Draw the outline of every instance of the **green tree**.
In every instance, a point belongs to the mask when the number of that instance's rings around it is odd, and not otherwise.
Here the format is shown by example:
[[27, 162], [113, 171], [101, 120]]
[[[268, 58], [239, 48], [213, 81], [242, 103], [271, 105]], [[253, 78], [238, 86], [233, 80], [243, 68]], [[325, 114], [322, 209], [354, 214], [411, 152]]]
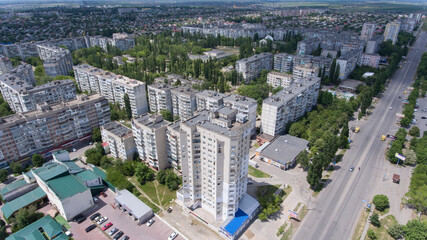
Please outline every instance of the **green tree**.
[[422, 222], [418, 220], [411, 220], [413, 221], [409, 221], [403, 228], [404, 232], [404, 236], [405, 240], [416, 240], [427, 239], [427, 222], [425, 221]]
[[413, 170], [409, 187], [409, 191], [406, 194], [406, 201], [409, 206], [416, 209], [421, 212], [427, 209], [427, 172], [427, 165], [422, 164], [418, 164]]
[[127, 118], [129, 121], [132, 117], [132, 111], [129, 97], [127, 93], [125, 93], [124, 96], [124, 100], [125, 108], [127, 116]]
[[134, 187], [135, 188], [133, 184], [128, 181], [119, 168], [113, 166], [109, 168], [108, 168], [106, 173], [107, 177], [106, 180], [112, 184], [118, 189], [120, 190], [122, 189], [126, 189], [131, 192], [133, 192]]
[[13, 173], [19, 174], [22, 173], [23, 167], [21, 166], [23, 165], [17, 162], [11, 162], [9, 165], [9, 166]]
[[121, 168], [124, 175], [127, 176], [133, 176], [135, 172], [135, 165], [136, 165], [134, 161], [125, 161], [122, 166]]
[[403, 162], [407, 165], [415, 165], [417, 163], [417, 159], [415, 151], [411, 149], [408, 150], [404, 153], [406, 158], [407, 159]]
[[44, 216], [44, 214], [39, 212], [36, 212], [37, 208], [33, 205], [31, 207], [25, 208], [20, 209], [19, 211], [15, 213], [13, 219], [10, 221], [14, 224], [13, 230], [17, 231], [29, 225]]
[[10, 172], [6, 169], [0, 169], [0, 182], [4, 182], [8, 179], [9, 173]]
[[96, 153], [90, 154], [87, 158], [86, 162], [92, 164], [96, 166], [100, 166], [102, 155], [102, 154], [98, 152], [94, 152]]
[[166, 170], [160, 170], [157, 174], [156, 176], [156, 180], [161, 184], [165, 184], [165, 182], [167, 174]]
[[135, 172], [135, 176], [136, 176], [138, 182], [142, 185], [149, 181], [153, 181], [155, 177], [154, 171], [151, 169], [146, 165], [142, 163], [139, 163], [136, 168]]
[[404, 233], [403, 230], [403, 226], [397, 223], [395, 223], [387, 229], [388, 234], [394, 239], [398, 239], [402, 237]]
[[322, 177], [322, 171], [323, 171], [321, 162], [320, 161], [316, 161], [313, 163], [309, 164], [309, 166], [307, 176], [307, 181], [310, 185], [310, 186], [313, 190], [317, 185]]
[[102, 141], [101, 132], [99, 127], [95, 127], [92, 131], [92, 140], [95, 142], [100, 142]]
[[173, 122], [173, 115], [171, 111], [167, 110], [161, 110], [160, 113], [162, 115], [163, 119], [168, 121]]
[[377, 213], [373, 213], [370, 218], [369, 221], [370, 219], [371, 224], [377, 227], [380, 227], [381, 225], [379, 218], [379, 215]]
[[374, 206], [375, 204], [375, 209], [376, 209], [382, 212], [383, 211], [389, 207], [389, 200], [387, 196], [381, 194], [379, 195], [374, 196], [373, 200]]
[[367, 235], [369, 239], [373, 240], [377, 239], [377, 237], [375, 233], [372, 229], [368, 229]]
[[310, 159], [309, 159], [307, 150], [305, 150], [301, 152], [297, 155], [296, 160], [296, 162], [300, 164], [304, 169], [308, 169], [310, 161]]
[[45, 161], [45, 160], [42, 156], [38, 154], [34, 154], [32, 157], [32, 162], [35, 167], [39, 167], [42, 166]]
[[415, 137], [419, 137], [420, 133], [420, 129], [416, 126], [414, 126], [410, 129], [409, 134], [410, 135]]
[[7, 238], [9, 234], [7, 233], [6, 228], [7, 227], [3, 226], [1, 227], [0, 228], [0, 239], [5, 239]]

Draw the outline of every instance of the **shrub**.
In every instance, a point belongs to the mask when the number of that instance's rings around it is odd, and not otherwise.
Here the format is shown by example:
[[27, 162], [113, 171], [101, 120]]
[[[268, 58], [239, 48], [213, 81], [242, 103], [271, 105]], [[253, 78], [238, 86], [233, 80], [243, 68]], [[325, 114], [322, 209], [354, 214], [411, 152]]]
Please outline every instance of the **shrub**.
[[415, 137], [419, 137], [420, 133], [420, 129], [416, 126], [414, 126], [410, 129], [409, 134], [410, 135]]
[[397, 224], [395, 224], [391, 226], [390, 227], [387, 231], [390, 236], [395, 239], [398, 239], [402, 237], [404, 233], [403, 230], [402, 226], [401, 225], [396, 223]]
[[377, 239], [377, 237], [375, 233], [372, 229], [368, 229], [368, 230], [367, 234], [368, 238], [373, 240]]
[[379, 215], [377, 213], [373, 213], [369, 220], [370, 220], [371, 224], [377, 227], [380, 227], [381, 225], [379, 218]]
[[383, 195], [376, 195], [373, 200], [373, 202], [375, 205], [375, 209], [382, 212], [383, 211], [389, 207], [389, 200], [387, 196]]

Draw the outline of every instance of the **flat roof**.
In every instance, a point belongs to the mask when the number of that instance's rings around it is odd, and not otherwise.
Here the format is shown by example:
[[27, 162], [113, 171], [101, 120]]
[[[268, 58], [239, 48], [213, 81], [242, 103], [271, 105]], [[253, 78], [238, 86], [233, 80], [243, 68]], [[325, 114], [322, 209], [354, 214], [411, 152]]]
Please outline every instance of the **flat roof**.
[[133, 137], [133, 135], [132, 130], [125, 126], [115, 121], [111, 121], [111, 122], [104, 125], [101, 128], [118, 137], [123, 138]]
[[6, 240], [44, 240], [46, 239], [40, 231], [39, 229], [42, 228], [44, 232], [50, 239], [54, 237], [57, 239], [70, 239], [63, 232], [62, 226], [54, 219], [49, 215], [47, 215], [36, 221], [22, 229], [17, 232], [6, 238]]
[[2, 211], [5, 218], [8, 219], [13, 214], [20, 209], [29, 205], [34, 202], [43, 198], [47, 195], [46, 194], [40, 187], [37, 187], [37, 188], [15, 199], [4, 204], [0, 211]]
[[265, 147], [259, 155], [273, 160], [282, 164], [285, 164], [294, 160], [297, 155], [302, 151], [307, 148], [309, 141], [289, 135], [284, 135], [276, 138]]
[[149, 207], [143, 202], [127, 190], [125, 188], [124, 190], [118, 191], [118, 196], [116, 196], [115, 200], [123, 206], [125, 207], [138, 219], [150, 212], [153, 210]]
[[239, 229], [248, 219], [259, 207], [260, 205], [257, 200], [254, 199], [254, 198], [247, 194], [245, 194], [239, 202], [239, 207], [234, 216], [232, 219], [228, 218], [220, 228], [224, 230], [233, 236]]
[[68, 176], [64, 176], [53, 179], [46, 182], [49, 187], [53, 190], [58, 197], [61, 200], [75, 195], [79, 193], [81, 193], [89, 189], [84, 185], [73, 175], [66, 175]]
[[56, 177], [61, 176], [65, 174], [69, 175], [69, 172], [67, 168], [65, 166], [55, 162], [50, 162], [46, 163], [41, 167], [31, 170], [44, 181], [47, 181]]
[[83, 182], [84, 182], [95, 179], [102, 177], [98, 175], [94, 172], [90, 170], [85, 170], [81, 172], [75, 174], [75, 176]]
[[366, 84], [361, 81], [352, 79], [347, 79], [343, 81], [339, 84], [339, 87], [344, 88], [356, 89], [360, 84]]

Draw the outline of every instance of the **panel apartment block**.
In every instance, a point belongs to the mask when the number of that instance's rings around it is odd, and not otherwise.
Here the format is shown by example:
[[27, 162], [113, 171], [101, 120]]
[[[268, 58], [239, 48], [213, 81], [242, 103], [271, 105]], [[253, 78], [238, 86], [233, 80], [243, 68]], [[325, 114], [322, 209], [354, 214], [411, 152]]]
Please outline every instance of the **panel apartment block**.
[[158, 114], [151, 114], [147, 113], [142, 115], [137, 118], [132, 119], [132, 129], [136, 144], [138, 153], [140, 158], [150, 166], [157, 170], [163, 170], [169, 166], [167, 157], [166, 146], [166, 129], [170, 122], [163, 120], [162, 115]]
[[4, 56], [0, 55], [0, 75], [5, 73], [10, 70], [13, 69], [12, 63], [11, 62], [9, 58]]
[[216, 110], [223, 106], [223, 100], [226, 95], [225, 94], [210, 90], [204, 90], [204, 91], [196, 93], [197, 109], [198, 111], [203, 110]]
[[260, 72], [264, 69], [268, 71], [272, 70], [273, 64], [273, 55], [270, 53], [262, 53], [253, 56], [236, 61], [236, 71], [241, 74], [243, 78], [247, 83], [253, 80], [258, 77], [259, 77]]
[[52, 45], [45, 44], [41, 45], [37, 45], [37, 51], [40, 58], [44, 61], [43, 64], [46, 74], [50, 76], [64, 75], [68, 75], [73, 69], [73, 64], [70, 52], [70, 50], [59, 47]]
[[18, 113], [25, 112], [37, 109], [37, 105], [45, 103], [50, 104], [63, 101], [68, 101], [76, 98], [76, 92], [74, 82], [71, 80], [65, 80], [55, 81], [39, 86], [34, 86], [18, 78], [11, 74], [7, 73], [0, 76], [0, 90], [5, 100], [6, 100], [13, 111]]
[[102, 142], [107, 146], [103, 146], [108, 148], [110, 152], [115, 158], [119, 158], [123, 160], [132, 160], [136, 151], [136, 146], [132, 130], [125, 126], [119, 123], [114, 121], [106, 124], [101, 127]]
[[49, 105], [47, 104], [39, 105], [37, 110], [11, 115], [0, 119], [0, 140], [3, 144], [0, 145], [0, 158], [9, 162], [19, 160], [37, 153], [45, 153], [57, 148], [67, 146], [71, 143], [91, 136], [91, 132], [95, 128], [110, 122], [110, 110], [107, 99], [97, 94], [87, 96], [81, 94], [76, 100]]
[[304, 115], [304, 113], [310, 111], [316, 105], [320, 87], [320, 78], [316, 77], [311, 79], [304, 79], [291, 85], [291, 86], [268, 98], [263, 101], [261, 123], [261, 129], [263, 133], [273, 136], [283, 133], [288, 122], [296, 121], [300, 117]]
[[279, 53], [274, 55], [274, 70], [281, 72], [292, 72], [293, 68], [293, 61], [294, 55], [289, 54], [285, 53]]
[[195, 111], [197, 110], [196, 101], [196, 93], [198, 92], [190, 87], [178, 87], [171, 90], [172, 105], [173, 113], [174, 116], [178, 116], [181, 119], [187, 119], [193, 116]]
[[133, 116], [137, 116], [142, 114], [148, 112], [148, 106], [146, 96], [146, 91], [144, 83], [133, 79], [96, 68], [86, 64], [82, 64], [74, 67], [75, 77], [79, 87], [83, 91], [100, 93], [100, 95], [105, 96], [109, 101], [118, 103], [125, 108], [124, 97], [126, 93], [129, 97]]
[[277, 72], [273, 71], [267, 74], [267, 83], [271, 85], [271, 86], [275, 88], [279, 87], [283, 87], [285, 88], [290, 86], [293, 82], [293, 75], [291, 74], [286, 73], [282, 72]]
[[202, 111], [197, 115], [181, 123], [181, 130], [186, 138], [181, 141], [183, 148], [188, 149], [188, 153], [182, 159], [183, 188], [177, 192], [177, 195], [187, 207], [197, 204], [213, 215], [216, 220], [220, 221], [234, 215], [238, 208], [239, 200], [243, 197], [246, 192], [248, 168], [250, 140], [250, 122], [242, 123], [235, 122], [236, 110], [225, 107], [214, 112]]
[[147, 89], [148, 93], [149, 103], [151, 113], [152, 112], [156, 112], [160, 113], [163, 110], [167, 110], [173, 113], [172, 104], [171, 89], [176, 88], [164, 83], [156, 83], [154, 84], [148, 85]]

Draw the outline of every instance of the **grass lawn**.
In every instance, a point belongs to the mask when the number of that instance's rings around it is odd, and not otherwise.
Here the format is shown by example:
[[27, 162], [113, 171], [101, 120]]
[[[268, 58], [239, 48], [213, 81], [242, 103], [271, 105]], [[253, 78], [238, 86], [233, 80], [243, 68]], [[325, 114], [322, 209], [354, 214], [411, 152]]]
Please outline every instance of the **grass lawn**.
[[158, 213], [160, 210], [156, 205], [149, 201], [146, 197], [141, 194], [137, 197], [153, 210], [154, 213]]
[[249, 174], [250, 175], [257, 178], [270, 178], [270, 175], [260, 170], [258, 170], [258, 169], [251, 166], [250, 165], [248, 170]]
[[292, 223], [289, 228], [287, 230], [282, 236], [280, 239], [281, 240], [290, 240], [293, 232], [293, 228]]
[[[155, 203], [160, 206], [164, 207], [168, 206], [171, 200], [176, 198], [176, 191], [172, 191], [167, 188], [166, 186], [159, 183], [155, 180], [155, 181], [145, 183], [144, 185], [139, 185], [141, 184], [137, 183], [139, 188]], [[132, 182], [133, 182], [134, 183], [138, 182], [134, 178]]]
[[369, 216], [369, 212], [365, 210], [362, 210], [362, 213], [358, 220], [356, 228], [354, 233], [352, 237], [352, 240], [360, 240], [362, 234], [368, 217]]
[[63, 225], [68, 231], [71, 227], [67, 221], [60, 215], [58, 214], [55, 218], [55, 219], [58, 223], [62, 225]]
[[[369, 229], [372, 229], [377, 237], [378, 240], [393, 240], [393, 238], [387, 233], [387, 229], [394, 224], [398, 222], [397, 221], [393, 215], [389, 215], [384, 218], [380, 220], [381, 224], [381, 225], [379, 228], [375, 227], [372, 225], [370, 225]], [[370, 239], [367, 237], [367, 235], [365, 239]]]

